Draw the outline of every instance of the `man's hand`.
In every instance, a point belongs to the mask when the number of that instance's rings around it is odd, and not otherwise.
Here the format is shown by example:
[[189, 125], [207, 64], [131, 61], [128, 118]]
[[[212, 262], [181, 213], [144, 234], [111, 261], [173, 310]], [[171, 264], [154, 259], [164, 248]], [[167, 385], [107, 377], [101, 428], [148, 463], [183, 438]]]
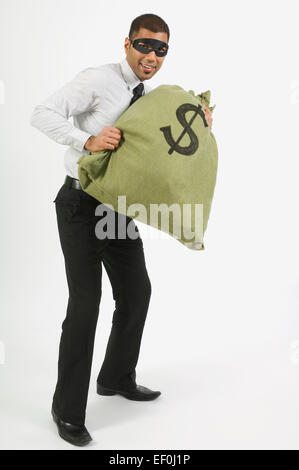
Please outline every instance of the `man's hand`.
[[211, 111], [210, 110], [204, 103], [202, 103], [203, 110], [204, 110], [205, 115], [211, 130], [213, 120]]
[[118, 128], [110, 126], [106, 126], [97, 136], [91, 136], [86, 142], [84, 148], [92, 152], [96, 152], [101, 151], [107, 149], [112, 150], [116, 148], [119, 144], [122, 135], [120, 130]]

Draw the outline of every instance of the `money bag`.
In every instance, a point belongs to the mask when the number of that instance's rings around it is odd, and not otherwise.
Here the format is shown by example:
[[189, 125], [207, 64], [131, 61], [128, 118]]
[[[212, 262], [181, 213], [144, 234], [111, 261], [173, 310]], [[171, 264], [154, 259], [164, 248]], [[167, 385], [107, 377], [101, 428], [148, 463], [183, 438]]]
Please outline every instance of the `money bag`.
[[80, 157], [78, 161], [78, 170], [79, 180], [83, 190], [103, 204], [120, 213], [140, 221], [166, 233], [173, 237], [188, 248], [195, 250], [205, 250], [204, 235], [207, 228], [216, 181], [218, 161], [218, 151], [216, 141], [204, 114], [203, 103], [213, 112], [215, 105], [210, 108], [210, 90], [196, 95], [193, 90], [187, 91], [180, 86], [163, 84], [155, 88], [137, 100], [119, 116], [113, 125], [122, 131], [122, 137], [117, 149], [92, 152]]

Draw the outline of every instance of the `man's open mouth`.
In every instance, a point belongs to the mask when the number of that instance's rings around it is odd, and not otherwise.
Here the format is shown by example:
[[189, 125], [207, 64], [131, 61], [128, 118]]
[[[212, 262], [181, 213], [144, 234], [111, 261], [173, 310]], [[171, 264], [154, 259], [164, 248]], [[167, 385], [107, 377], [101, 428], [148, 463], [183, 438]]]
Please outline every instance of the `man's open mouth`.
[[142, 63], [140, 63], [144, 71], [150, 71], [154, 70], [155, 66]]

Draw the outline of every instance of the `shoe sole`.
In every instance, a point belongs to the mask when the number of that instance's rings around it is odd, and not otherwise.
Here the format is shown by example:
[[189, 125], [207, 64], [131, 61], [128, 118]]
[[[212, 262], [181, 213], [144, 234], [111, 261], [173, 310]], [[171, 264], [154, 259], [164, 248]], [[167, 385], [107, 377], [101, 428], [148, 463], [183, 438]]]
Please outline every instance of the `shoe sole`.
[[67, 438], [58, 430], [58, 433], [61, 438], [67, 442], [78, 447], [81, 447], [85, 446], [91, 442], [91, 440], [84, 441], [81, 443], [76, 443], [72, 441]]
[[104, 388], [101, 386], [97, 386], [97, 394], [105, 396], [110, 396], [118, 394], [130, 400], [137, 401], [149, 401], [153, 400], [162, 394], [160, 392], [158, 395], [147, 397], [149, 398], [143, 397], [139, 397], [141, 398], [135, 397], [130, 397], [130, 395], [125, 392], [115, 391], [109, 390], [111, 389]]

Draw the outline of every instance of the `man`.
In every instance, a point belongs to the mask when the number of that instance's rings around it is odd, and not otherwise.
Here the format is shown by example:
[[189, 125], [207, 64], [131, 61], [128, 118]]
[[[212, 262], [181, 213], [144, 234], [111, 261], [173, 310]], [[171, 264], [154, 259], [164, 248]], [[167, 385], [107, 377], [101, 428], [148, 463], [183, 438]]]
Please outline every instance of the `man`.
[[[57, 425], [59, 434], [65, 440], [76, 445], [86, 445], [92, 439], [84, 424], [92, 361], [95, 333], [101, 296], [102, 262], [112, 286], [115, 303], [111, 330], [103, 363], [97, 378], [97, 392], [101, 395], [121, 395], [130, 400], [153, 400], [162, 393], [136, 384], [136, 368], [143, 330], [151, 294], [151, 286], [144, 258], [143, 243], [136, 225], [137, 238], [96, 238], [95, 227], [100, 217], [94, 214], [99, 202], [82, 190], [78, 177], [77, 161], [82, 154], [105, 149], [115, 149], [119, 144], [122, 131], [112, 126], [118, 117], [143, 94], [151, 90], [146, 81], [152, 78], [162, 66], [168, 50], [169, 28], [162, 18], [153, 14], [144, 14], [134, 19], [124, 45], [126, 58], [119, 63], [107, 64], [83, 70], [72, 80], [35, 108], [31, 117], [31, 124], [59, 143], [69, 146], [65, 154], [66, 178], [55, 199], [59, 236], [64, 258], [69, 291], [69, 297], [66, 316], [62, 324], [58, 364], [58, 377], [52, 404], [52, 416]], [[134, 223], [133, 219], [115, 213], [115, 234], [118, 234], [118, 223]], [[73, 126], [67, 119], [73, 116]]]

